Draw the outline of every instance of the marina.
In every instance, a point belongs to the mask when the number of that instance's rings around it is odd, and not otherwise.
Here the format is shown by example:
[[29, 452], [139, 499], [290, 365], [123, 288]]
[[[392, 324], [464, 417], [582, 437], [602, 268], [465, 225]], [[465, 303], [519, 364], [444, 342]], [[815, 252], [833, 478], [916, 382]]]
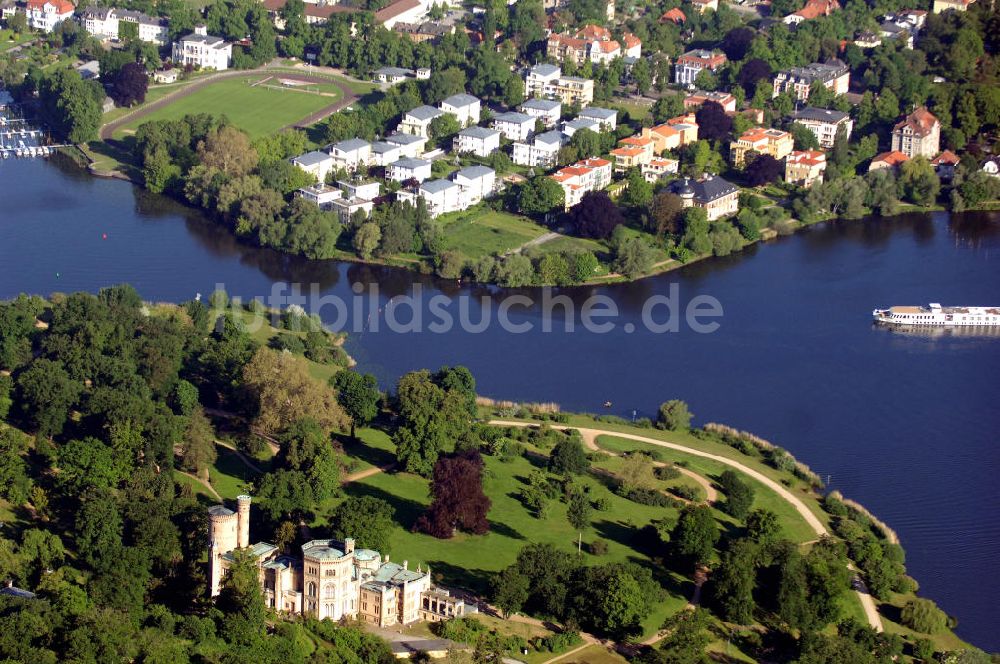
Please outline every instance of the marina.
[[0, 159], [46, 157], [51, 155], [56, 146], [51, 145], [45, 132], [30, 125], [20, 114], [16, 106], [0, 102]]

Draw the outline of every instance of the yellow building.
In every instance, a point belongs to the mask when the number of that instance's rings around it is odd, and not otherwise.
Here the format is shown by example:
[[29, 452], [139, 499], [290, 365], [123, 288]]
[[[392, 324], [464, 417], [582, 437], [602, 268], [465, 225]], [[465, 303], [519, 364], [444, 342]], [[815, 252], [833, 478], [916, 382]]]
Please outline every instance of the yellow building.
[[973, 0], [934, 0], [932, 8], [933, 13], [939, 14], [949, 10], [962, 11], [962, 12], [967, 11], [969, 5], [975, 1]]
[[794, 141], [792, 136], [789, 132], [768, 128], [753, 128], [743, 133], [738, 139], [731, 144], [731, 160], [734, 166], [739, 167], [743, 165], [748, 152], [753, 152], [770, 155], [779, 160], [791, 153], [794, 147]]
[[610, 151], [614, 159], [614, 169], [616, 173], [623, 173], [634, 167], [641, 167], [649, 163], [654, 155], [654, 141], [650, 138], [641, 136], [637, 137], [633, 136], [619, 141], [620, 147]]
[[362, 620], [383, 627], [411, 623], [421, 620], [440, 620], [475, 612], [476, 608], [454, 598], [449, 602], [441, 599], [450, 597], [449, 592], [433, 587], [429, 569], [410, 569], [406, 560], [401, 564], [393, 563], [376, 551], [356, 548], [354, 538], [346, 538], [342, 541], [323, 539], [313, 540], [302, 545], [301, 556], [284, 555], [275, 545], [265, 542], [249, 545], [249, 521], [250, 497], [244, 495], [237, 498], [238, 509], [235, 513], [221, 504], [209, 508], [209, 593], [213, 598], [220, 593], [225, 575], [235, 559], [234, 552], [245, 550], [256, 560], [266, 605], [275, 611], [337, 621], [345, 618]]
[[698, 132], [699, 128], [693, 114], [689, 114], [672, 118], [663, 124], [652, 127], [642, 128], [641, 137], [652, 141], [652, 147], [654, 155], [661, 155], [666, 152], [697, 141]]

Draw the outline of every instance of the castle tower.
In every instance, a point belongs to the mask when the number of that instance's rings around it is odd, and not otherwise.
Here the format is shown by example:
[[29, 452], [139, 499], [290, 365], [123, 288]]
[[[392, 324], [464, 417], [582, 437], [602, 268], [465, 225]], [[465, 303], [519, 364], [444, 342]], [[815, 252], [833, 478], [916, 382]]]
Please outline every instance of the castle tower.
[[237, 497], [238, 543], [238, 548], [244, 548], [249, 546], [249, 526], [251, 498], [249, 495], [240, 495]]
[[221, 504], [208, 509], [209, 522], [208, 526], [208, 540], [209, 590], [211, 598], [219, 595], [224, 569], [222, 559], [223, 555], [238, 547], [238, 515]]

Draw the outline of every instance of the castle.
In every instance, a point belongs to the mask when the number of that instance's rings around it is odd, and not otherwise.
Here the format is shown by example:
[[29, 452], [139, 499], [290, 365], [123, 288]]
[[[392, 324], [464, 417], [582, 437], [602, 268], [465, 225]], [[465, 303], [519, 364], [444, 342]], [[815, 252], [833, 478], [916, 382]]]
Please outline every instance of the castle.
[[208, 559], [210, 596], [215, 597], [220, 593], [226, 572], [234, 560], [233, 552], [238, 549], [247, 549], [256, 559], [266, 605], [276, 611], [338, 621], [343, 618], [359, 619], [383, 628], [422, 620], [439, 621], [476, 612], [475, 607], [432, 585], [429, 569], [410, 570], [406, 561], [401, 564], [393, 563], [376, 551], [356, 548], [354, 540], [313, 540], [301, 546], [301, 557], [285, 556], [275, 545], [265, 542], [249, 543], [250, 496], [242, 495], [237, 497], [237, 512], [219, 504], [208, 509], [209, 523]]

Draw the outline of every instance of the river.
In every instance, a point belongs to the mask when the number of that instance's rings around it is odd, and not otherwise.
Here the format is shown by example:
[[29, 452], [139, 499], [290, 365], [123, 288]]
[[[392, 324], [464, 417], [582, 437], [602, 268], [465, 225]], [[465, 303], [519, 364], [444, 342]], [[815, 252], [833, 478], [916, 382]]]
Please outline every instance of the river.
[[[959, 619], [958, 634], [983, 648], [1000, 651], [1000, 576], [993, 571], [1000, 546], [1000, 494], [994, 489], [1000, 469], [1000, 380], [1000, 338], [992, 336], [900, 334], [873, 327], [869, 315], [874, 306], [927, 303], [1000, 305], [1000, 213], [928, 214], [826, 224], [752, 248], [741, 255], [708, 261], [632, 284], [564, 290], [577, 306], [593, 294], [607, 295], [620, 309], [612, 332], [564, 331], [558, 318], [551, 333], [542, 332], [540, 307], [512, 309], [511, 322], [533, 324], [534, 331], [513, 335], [494, 323], [485, 332], [396, 333], [387, 329], [389, 313], [417, 283], [428, 297], [502, 295], [495, 289], [472, 288], [396, 270], [329, 261], [309, 262], [242, 245], [193, 211], [119, 181], [97, 179], [54, 161], [0, 161], [0, 296], [97, 289], [118, 282], [131, 282], [147, 300], [182, 301], [220, 285], [245, 298], [269, 295], [274, 282], [316, 283], [323, 294], [349, 297], [351, 283], [379, 284], [381, 309], [366, 309], [348, 323], [358, 329], [346, 346], [364, 369], [388, 384], [410, 369], [462, 363], [473, 369], [480, 393], [500, 398], [557, 402], [568, 410], [652, 415], [660, 401], [677, 397], [689, 402], [698, 422], [715, 421], [750, 430], [787, 448], [845, 494], [863, 503], [898, 531], [922, 591]], [[716, 298], [725, 312], [715, 333], [700, 334], [683, 325], [678, 333], [656, 334], [642, 326], [641, 309], [650, 296], [670, 294], [671, 284], [679, 288], [682, 305], [698, 294]], [[482, 307], [473, 302], [472, 320], [496, 307]], [[537, 289], [518, 292], [538, 298]]]

